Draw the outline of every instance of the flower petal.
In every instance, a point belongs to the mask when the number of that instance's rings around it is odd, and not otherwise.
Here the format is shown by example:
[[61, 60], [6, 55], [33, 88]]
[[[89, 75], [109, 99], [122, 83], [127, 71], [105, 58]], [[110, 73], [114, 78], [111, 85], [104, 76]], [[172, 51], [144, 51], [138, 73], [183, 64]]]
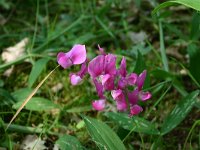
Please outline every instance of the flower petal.
[[115, 75], [117, 71], [116, 68], [116, 56], [112, 54], [109, 54], [105, 56], [104, 67], [105, 74]]
[[111, 91], [111, 94], [114, 100], [116, 100], [117, 110], [121, 111], [125, 111], [127, 109], [127, 105], [126, 98], [122, 90], [120, 89], [116, 90]]
[[82, 78], [78, 75], [74, 74], [70, 74], [70, 80], [72, 85], [76, 85], [80, 83], [82, 80]]
[[98, 45], [98, 48], [101, 54], [104, 55], [105, 55], [104, 49], [100, 47], [99, 43]]
[[126, 69], [126, 60], [124, 56], [121, 61], [120, 68], [119, 67], [119, 72], [122, 77], [126, 77], [127, 72]]
[[123, 91], [120, 89], [116, 90], [112, 90], [111, 93], [111, 94], [114, 100], [118, 100], [123, 99]]
[[133, 105], [132, 107], [131, 105], [130, 112], [129, 116], [131, 117], [138, 114], [143, 111], [142, 107], [138, 105]]
[[86, 58], [86, 50], [85, 45], [76, 44], [78, 45], [74, 45], [70, 52], [71, 52], [71, 53], [70, 57], [74, 65], [75, 64], [83, 64], [81, 63], [85, 62]]
[[139, 76], [137, 79], [137, 84], [139, 92], [142, 88], [143, 87], [146, 76], [147, 71], [145, 69]]
[[128, 75], [126, 79], [127, 79], [127, 83], [130, 85], [135, 85], [135, 84], [137, 80], [137, 74], [133, 73], [129, 74], [131, 75]]
[[104, 98], [103, 91], [103, 85], [94, 78], [93, 81], [95, 85], [96, 89], [97, 92], [99, 97], [102, 98]]
[[139, 98], [138, 97], [139, 92], [136, 88], [134, 91], [130, 92], [128, 92], [128, 96], [129, 102], [132, 106], [133, 105], [137, 104]]
[[141, 92], [143, 91], [139, 92], [139, 98], [143, 101], [145, 101], [151, 98], [151, 96], [152, 96], [150, 92]]
[[128, 84], [127, 81], [124, 77], [121, 77], [118, 82], [118, 88], [120, 89], [124, 89], [127, 85]]
[[88, 67], [88, 72], [92, 78], [95, 78], [103, 73], [104, 69], [104, 56], [102, 55], [100, 55], [96, 57], [89, 62]]
[[101, 74], [100, 79], [105, 90], [113, 90], [114, 88], [114, 77], [109, 74], [104, 74], [106, 75], [102, 75]]
[[127, 104], [125, 99], [121, 100], [117, 100], [116, 102], [117, 108], [117, 110], [121, 111], [125, 111], [127, 108]]
[[71, 66], [72, 66], [72, 62], [70, 58], [68, 57], [68, 53], [59, 52], [57, 56], [57, 61], [59, 65], [60, 65], [65, 69]]
[[81, 66], [81, 68], [79, 72], [77, 73], [82, 79], [88, 71], [87, 65], [86, 64], [86, 60]]
[[106, 100], [104, 99], [99, 99], [101, 100], [96, 100], [92, 102], [92, 105], [94, 109], [100, 111], [104, 109], [105, 108], [105, 104]]

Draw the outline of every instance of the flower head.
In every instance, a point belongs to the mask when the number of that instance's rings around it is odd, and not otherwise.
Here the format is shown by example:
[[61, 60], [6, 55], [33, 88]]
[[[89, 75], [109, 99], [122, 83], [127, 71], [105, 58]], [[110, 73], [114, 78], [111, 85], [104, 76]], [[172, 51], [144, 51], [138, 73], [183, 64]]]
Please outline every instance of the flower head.
[[86, 52], [85, 45], [84, 45], [76, 44], [78, 45], [74, 45], [72, 49], [68, 52], [67, 53], [61, 52], [59, 52], [57, 56], [57, 60], [58, 64], [59, 64], [65, 69], [73, 65], [82, 64], [84, 61], [85, 63], [86, 57]]
[[101, 100], [96, 100], [92, 102], [92, 105], [94, 109], [100, 111], [104, 109], [105, 108], [105, 104], [106, 100], [104, 99], [99, 99]]
[[81, 68], [79, 72], [75, 73], [70, 73], [70, 80], [72, 85], [76, 85], [80, 83], [85, 75], [86, 75], [87, 71], [87, 66], [85, 61], [81, 66]]

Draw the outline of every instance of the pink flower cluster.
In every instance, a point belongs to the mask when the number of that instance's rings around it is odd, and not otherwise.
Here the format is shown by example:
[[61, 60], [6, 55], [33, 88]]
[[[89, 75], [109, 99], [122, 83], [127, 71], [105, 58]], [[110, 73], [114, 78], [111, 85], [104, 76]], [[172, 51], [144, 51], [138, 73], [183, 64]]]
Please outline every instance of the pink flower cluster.
[[[125, 57], [122, 58], [121, 63], [119, 69], [116, 68], [116, 61], [117, 57], [112, 54], [106, 54], [103, 49], [99, 46], [100, 55], [99, 55], [93, 59], [87, 64], [86, 50], [85, 45], [78, 44], [73, 46], [73, 47], [69, 52], [65, 53], [62, 52], [58, 53], [57, 58], [58, 63], [65, 69], [71, 67], [69, 66], [81, 64], [81, 68], [79, 72], [70, 74], [70, 80], [72, 85], [77, 85], [82, 81], [84, 76], [88, 73], [91, 77], [94, 84], [100, 100], [94, 100], [92, 103], [93, 108], [99, 111], [103, 110], [106, 106], [106, 98], [103, 94], [107, 91], [111, 92], [111, 94], [116, 103], [117, 110], [122, 111], [129, 111], [129, 116], [137, 115], [143, 110], [141, 106], [138, 105], [139, 101], [145, 101], [151, 98], [151, 93], [147, 91], [147, 92], [142, 91], [142, 87], [143, 87], [146, 76], [146, 69], [139, 75], [132, 73], [128, 74], [126, 68], [126, 61]], [[133, 90], [129, 91], [129, 87], [132, 87]]]

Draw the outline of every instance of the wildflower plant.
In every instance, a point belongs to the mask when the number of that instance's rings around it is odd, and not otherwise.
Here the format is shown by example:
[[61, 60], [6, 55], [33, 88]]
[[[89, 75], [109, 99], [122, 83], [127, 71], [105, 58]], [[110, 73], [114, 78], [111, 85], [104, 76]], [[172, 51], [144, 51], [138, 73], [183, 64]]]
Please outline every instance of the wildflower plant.
[[[110, 92], [111, 95], [116, 104], [117, 110], [123, 112], [128, 112], [130, 117], [138, 114], [143, 111], [142, 107], [139, 105], [139, 101], [143, 102], [151, 98], [151, 93], [147, 91], [146, 93], [142, 90], [146, 76], [147, 71], [145, 70], [139, 75], [132, 73], [128, 74], [126, 68], [126, 61], [125, 57], [122, 58], [120, 66], [117, 70], [116, 65], [117, 56], [113, 54], [106, 54], [103, 48], [99, 47], [100, 54], [94, 58], [90, 62], [87, 56], [86, 49], [85, 45], [77, 44], [72, 47], [72, 48], [69, 52], [65, 53], [60, 51], [57, 56], [57, 61], [59, 65], [46, 76], [23, 102], [7, 126], [6, 130], [11, 124], [20, 112], [35, 94], [37, 91], [54, 71], [60, 66], [65, 69], [66, 69], [74, 65], [81, 65], [81, 69], [76, 73], [70, 73], [69, 77], [72, 85], [77, 85], [82, 82], [85, 75], [89, 74], [94, 85], [96, 89], [99, 99], [97, 100], [92, 100], [92, 105], [93, 109], [98, 111], [102, 111], [106, 109], [106, 105], [108, 100], [105, 95], [106, 92]], [[129, 90], [129, 87], [132, 87], [131, 90]]]
[[[87, 59], [86, 54], [86, 50], [85, 45], [78, 44], [73, 46], [73, 47], [70, 51], [66, 53], [60, 52], [57, 56], [57, 61], [59, 65], [66, 69], [73, 65], [81, 65], [80, 71], [76, 73], [70, 73], [70, 80], [72, 85], [78, 85], [83, 79], [86, 74], [89, 74], [94, 85], [96, 89], [99, 99], [92, 101], [92, 106], [94, 110], [101, 111], [106, 108], [107, 99], [105, 96], [105, 92], [110, 92], [111, 95], [116, 104], [117, 110], [123, 112], [128, 111], [130, 117], [139, 114], [144, 109], [139, 105], [139, 101], [143, 102], [151, 98], [151, 93], [147, 91], [146, 93], [142, 90], [146, 76], [147, 72], [145, 69], [140, 75], [133, 73], [128, 74], [126, 68], [126, 58], [124, 57], [122, 58], [120, 66], [117, 70], [116, 65], [117, 56], [113, 54], [105, 53], [104, 49], [99, 46], [100, 54], [91, 60]], [[130, 86], [132, 90], [128, 90]]]

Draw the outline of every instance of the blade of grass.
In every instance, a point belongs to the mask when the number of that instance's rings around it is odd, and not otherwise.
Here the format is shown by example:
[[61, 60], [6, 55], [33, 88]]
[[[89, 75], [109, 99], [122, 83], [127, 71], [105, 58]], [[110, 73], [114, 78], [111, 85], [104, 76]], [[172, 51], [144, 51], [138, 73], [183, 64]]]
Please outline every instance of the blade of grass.
[[96, 20], [102, 27], [112, 38], [116, 39], [116, 37], [114, 35], [104, 23], [100, 20], [98, 16], [95, 17]]
[[159, 18], [158, 24], [159, 22], [159, 29], [160, 43], [160, 49], [162, 61], [164, 66], [164, 70], [168, 72], [169, 71], [168, 62], [167, 58], [166, 53], [164, 42], [164, 40], [163, 29], [161, 20]]
[[0, 69], [3, 69], [9, 67], [13, 65], [21, 62], [26, 59], [30, 57], [34, 57], [43, 58], [45, 57], [46, 58], [52, 59], [52, 57], [42, 55], [36, 54], [29, 54], [31, 55], [26, 55], [19, 58], [11, 62], [0, 65]]
[[200, 4], [199, 0], [172, 0], [170, 1], [164, 2], [159, 5], [152, 11], [152, 15], [155, 15], [160, 9], [174, 5], [179, 4], [181, 4], [196, 10], [199, 11], [200, 11]]
[[11, 124], [17, 116], [19, 113], [29, 101], [34, 95], [37, 91], [49, 77], [60, 65], [59, 65], [51, 71], [37, 86], [32, 92], [25, 100], [15, 114], [11, 120], [6, 128], [6, 131], [8, 129]]
[[148, 113], [145, 114], [150, 114], [153, 110], [160, 102], [165, 96], [171, 88], [171, 86], [170, 84], [166, 90], [155, 103], [150, 109], [148, 112]]
[[195, 121], [195, 122], [189, 132], [189, 134], [188, 134], [184, 143], [183, 150], [187, 149], [186, 148], [186, 145], [189, 138], [192, 133], [192, 132], [197, 125], [200, 125], [200, 120], [199, 120]]
[[33, 38], [31, 43], [30, 48], [27, 49], [28, 54], [30, 58], [31, 63], [34, 64], [34, 60], [32, 59], [31, 52], [34, 46], [37, 32], [38, 28], [38, 23], [39, 9], [39, 0], [37, 0], [36, 14], [35, 19], [35, 24]]
[[86, 18], [85, 16], [81, 15], [78, 19], [71, 24], [66, 28], [59, 33], [51, 37], [45, 42], [40, 46], [33, 51], [36, 53], [40, 51], [41, 53], [41, 49], [45, 47], [47, 44], [48, 46], [48, 43], [53, 41], [62, 35], [66, 32], [73, 28], [75, 26], [82, 22], [83, 19]]

